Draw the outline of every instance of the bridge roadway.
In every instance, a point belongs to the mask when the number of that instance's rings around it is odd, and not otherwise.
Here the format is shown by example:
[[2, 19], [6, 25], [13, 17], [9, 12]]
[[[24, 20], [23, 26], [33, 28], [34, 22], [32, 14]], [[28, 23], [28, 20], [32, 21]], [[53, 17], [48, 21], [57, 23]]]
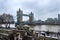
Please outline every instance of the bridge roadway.
[[21, 15], [25, 16], [29, 16], [31, 15], [23, 14]]

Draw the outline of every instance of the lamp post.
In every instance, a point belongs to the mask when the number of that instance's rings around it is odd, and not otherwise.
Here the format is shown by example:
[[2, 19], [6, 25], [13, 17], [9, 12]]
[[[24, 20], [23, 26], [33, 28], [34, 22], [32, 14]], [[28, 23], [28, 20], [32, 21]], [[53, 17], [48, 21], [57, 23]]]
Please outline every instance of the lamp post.
[[59, 33], [60, 35], [59, 31], [57, 35], [58, 35], [58, 40], [59, 40]]

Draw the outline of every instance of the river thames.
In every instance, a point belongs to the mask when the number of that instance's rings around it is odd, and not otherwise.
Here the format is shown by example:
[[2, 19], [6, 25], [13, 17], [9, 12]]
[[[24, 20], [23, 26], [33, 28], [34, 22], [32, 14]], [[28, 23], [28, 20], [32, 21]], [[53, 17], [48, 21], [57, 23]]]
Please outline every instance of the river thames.
[[60, 25], [39, 25], [35, 26], [32, 26], [33, 29], [39, 31], [45, 31], [56, 32], [60, 32]]
[[[56, 32], [60, 32], [60, 25], [38, 25], [36, 26], [30, 26], [30, 28], [32, 28], [37, 31], [45, 31]], [[15, 23], [14, 25], [11, 25], [11, 28], [14, 28], [15, 27]]]

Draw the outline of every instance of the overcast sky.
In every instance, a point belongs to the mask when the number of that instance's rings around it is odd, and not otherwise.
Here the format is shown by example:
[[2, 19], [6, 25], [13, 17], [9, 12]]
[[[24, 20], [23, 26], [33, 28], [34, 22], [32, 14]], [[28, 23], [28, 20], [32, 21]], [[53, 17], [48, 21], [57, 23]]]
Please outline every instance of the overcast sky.
[[[16, 17], [16, 13], [19, 8], [23, 11], [24, 14], [28, 14], [32, 11], [34, 13], [34, 17], [36, 20], [41, 19], [42, 20], [46, 20], [49, 16], [49, 18], [53, 18], [57, 17], [60, 12], [60, 0], [0, 0], [0, 14], [5, 13], [9, 13], [13, 15], [15, 19]], [[28, 18], [23, 18], [26, 20], [27, 19], [28, 21]]]

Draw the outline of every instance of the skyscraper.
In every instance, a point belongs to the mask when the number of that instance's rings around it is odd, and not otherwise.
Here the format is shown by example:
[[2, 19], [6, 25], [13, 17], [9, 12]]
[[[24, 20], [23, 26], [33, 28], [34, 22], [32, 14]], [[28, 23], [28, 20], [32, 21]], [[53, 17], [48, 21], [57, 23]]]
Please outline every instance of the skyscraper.
[[60, 14], [58, 14], [58, 24], [60, 24]]

